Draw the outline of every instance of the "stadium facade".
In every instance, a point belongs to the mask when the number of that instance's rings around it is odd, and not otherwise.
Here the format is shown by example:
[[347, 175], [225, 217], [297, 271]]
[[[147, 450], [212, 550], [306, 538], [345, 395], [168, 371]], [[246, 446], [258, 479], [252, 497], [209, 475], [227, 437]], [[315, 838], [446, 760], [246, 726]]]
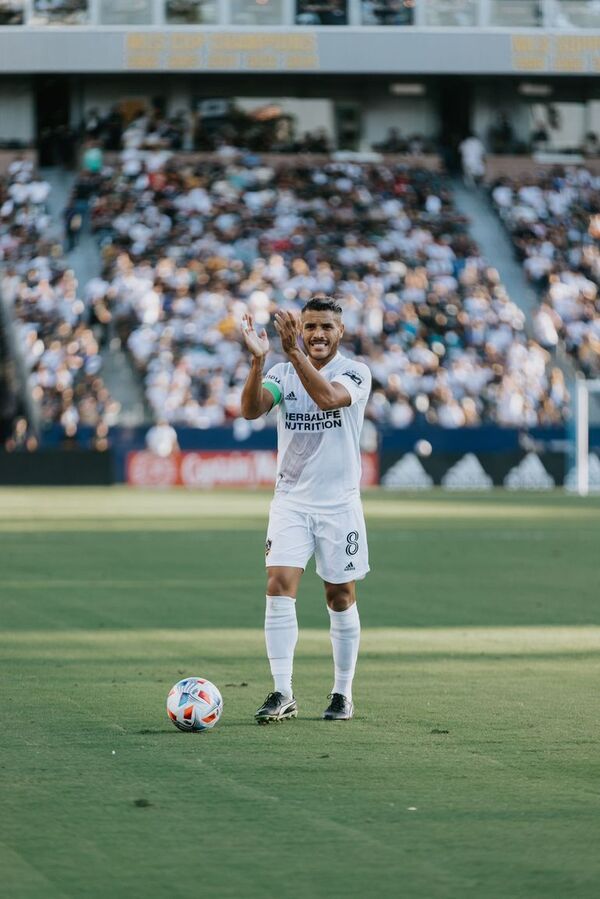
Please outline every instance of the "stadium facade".
[[600, 131], [600, 6], [585, 0], [391, 0], [378, 4], [365, 0], [335, 0], [321, 4], [290, 0], [185, 0], [80, 0], [47, 4], [44, 0], [0, 0], [0, 143], [33, 145], [47, 125], [79, 126], [90, 107], [104, 115], [114, 103], [156, 97], [169, 114], [182, 109], [195, 110], [206, 97], [290, 97], [324, 101], [325, 105], [291, 105], [301, 128], [324, 126], [336, 147], [364, 150], [383, 138], [390, 125], [430, 139], [450, 130], [488, 133], [501, 111], [508, 112], [517, 144], [527, 145], [539, 104], [553, 102], [564, 123], [564, 135], [555, 135], [554, 149], [574, 149], [589, 132]]

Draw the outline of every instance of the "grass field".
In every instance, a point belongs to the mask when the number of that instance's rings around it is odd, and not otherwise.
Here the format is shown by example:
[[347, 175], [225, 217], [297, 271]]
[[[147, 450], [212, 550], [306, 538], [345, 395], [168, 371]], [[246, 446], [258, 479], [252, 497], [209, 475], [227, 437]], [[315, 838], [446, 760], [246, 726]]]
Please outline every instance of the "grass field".
[[[264, 572], [261, 568], [268, 495], [30, 489], [0, 491], [0, 670], [2, 683], [0, 777], [0, 894], [8, 899], [36, 897], [279, 899], [402, 897], [406, 899], [596, 899], [600, 877], [600, 690], [600, 499], [513, 495], [404, 497], [373, 494], [366, 499], [373, 572], [360, 588], [363, 640], [355, 691], [357, 717], [348, 724], [319, 720], [331, 685], [331, 658], [320, 586], [312, 571], [306, 575], [298, 605], [301, 633], [294, 679], [301, 717], [291, 723], [259, 728], [251, 715], [271, 686], [263, 646]], [[202, 674], [221, 686], [226, 706], [221, 724], [209, 734], [182, 734], [170, 725], [163, 707], [170, 684], [188, 674]]]

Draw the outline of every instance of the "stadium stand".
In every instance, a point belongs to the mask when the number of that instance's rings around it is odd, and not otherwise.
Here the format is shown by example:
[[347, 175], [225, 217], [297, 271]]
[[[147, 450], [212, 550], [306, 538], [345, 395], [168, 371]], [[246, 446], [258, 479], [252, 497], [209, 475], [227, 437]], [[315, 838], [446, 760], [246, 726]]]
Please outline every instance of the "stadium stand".
[[[419, 419], [448, 428], [489, 422], [524, 427], [563, 421], [568, 395], [560, 372], [552, 367], [550, 354], [536, 342], [524, 339], [524, 315], [506, 294], [497, 271], [486, 264], [468, 233], [468, 223], [456, 211], [445, 179], [434, 172], [387, 164], [363, 165], [332, 160], [323, 166], [301, 160], [269, 166], [228, 146], [226, 155], [201, 163], [183, 162], [164, 150], [126, 149], [119, 163], [99, 177], [91, 214], [92, 225], [103, 247], [104, 275], [90, 286], [94, 305], [109, 309], [144, 381], [146, 396], [156, 418], [206, 429], [236, 419], [248, 363], [239, 338], [240, 315], [249, 307], [259, 324], [268, 328], [274, 307], [300, 308], [312, 293], [334, 293], [344, 300], [346, 328], [345, 351], [369, 363], [376, 383], [367, 414], [375, 422], [401, 428]], [[274, 339], [271, 362], [280, 361]]]
[[0, 179], [0, 260], [5, 266], [16, 263], [22, 264], [25, 259], [34, 257], [40, 240], [49, 230], [50, 220], [46, 210], [46, 205], [49, 193], [49, 184], [35, 173], [33, 162], [20, 153], [10, 164], [6, 175]]
[[0, 290], [3, 301], [14, 317], [18, 337], [29, 375], [29, 389], [39, 409], [42, 424], [61, 423], [67, 437], [74, 437], [80, 423], [97, 427], [100, 440], [110, 425], [116, 422], [120, 406], [108, 394], [100, 373], [102, 365], [98, 344], [90, 325], [89, 309], [79, 295], [77, 282], [63, 255], [59, 236], [46, 208], [51, 186], [36, 174], [31, 163], [18, 156], [10, 166], [7, 176], [0, 180], [0, 260], [2, 264]]
[[589, 378], [600, 374], [600, 300], [598, 294], [598, 282], [600, 278], [600, 178], [584, 168], [565, 169], [558, 167], [549, 172], [519, 179], [500, 179], [492, 186], [492, 198], [501, 218], [510, 232], [517, 257], [521, 260], [527, 276], [539, 291], [540, 304], [534, 318], [535, 336], [544, 347], [552, 349], [562, 340], [582, 372]]

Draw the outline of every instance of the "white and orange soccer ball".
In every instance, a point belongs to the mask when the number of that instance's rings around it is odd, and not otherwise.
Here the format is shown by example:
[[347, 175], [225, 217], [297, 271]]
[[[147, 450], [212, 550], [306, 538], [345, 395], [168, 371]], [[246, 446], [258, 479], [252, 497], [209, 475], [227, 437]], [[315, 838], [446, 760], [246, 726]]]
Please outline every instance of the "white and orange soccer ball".
[[197, 732], [213, 728], [219, 720], [222, 714], [223, 702], [220, 692], [214, 684], [204, 678], [196, 677], [188, 677], [175, 684], [170, 691], [167, 698], [167, 714], [175, 726], [179, 729], [185, 731]]

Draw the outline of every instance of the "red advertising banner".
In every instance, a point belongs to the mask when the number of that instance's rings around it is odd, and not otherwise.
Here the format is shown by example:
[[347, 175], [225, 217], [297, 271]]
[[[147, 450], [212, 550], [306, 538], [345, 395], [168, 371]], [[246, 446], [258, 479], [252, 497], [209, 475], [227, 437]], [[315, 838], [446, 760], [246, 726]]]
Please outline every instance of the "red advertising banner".
[[364, 451], [361, 455], [361, 465], [362, 469], [361, 482], [361, 487], [370, 487], [379, 485], [379, 454], [375, 452], [365, 453]]
[[[128, 484], [141, 487], [165, 487], [178, 485], [193, 488], [238, 487], [273, 487], [276, 475], [276, 453], [271, 451], [235, 451], [180, 452], [167, 457], [161, 457], [147, 451], [132, 452], [128, 454], [126, 468]], [[377, 453], [363, 453], [362, 458], [362, 486], [373, 486], [379, 482], [379, 462]]]

